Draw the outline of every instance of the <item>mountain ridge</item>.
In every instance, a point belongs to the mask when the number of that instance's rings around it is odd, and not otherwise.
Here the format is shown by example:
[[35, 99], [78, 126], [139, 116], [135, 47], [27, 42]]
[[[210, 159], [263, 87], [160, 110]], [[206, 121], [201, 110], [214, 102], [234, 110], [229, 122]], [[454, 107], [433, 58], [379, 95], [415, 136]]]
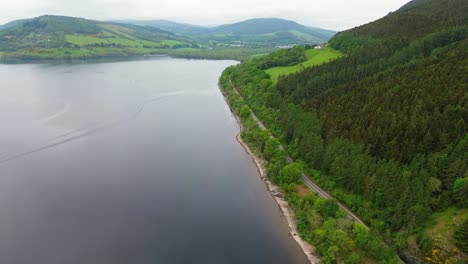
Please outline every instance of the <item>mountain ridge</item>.
[[210, 27], [181, 23], [165, 20], [115, 20], [127, 23], [132, 23], [140, 25], [159, 27], [177, 34], [184, 35], [200, 41], [206, 42], [215, 41], [223, 43], [235, 43], [242, 42], [246, 43], [265, 44], [272, 42], [278, 45], [299, 44], [322, 43], [328, 41], [336, 32], [336, 31], [302, 25], [294, 21], [278, 18], [253, 18], [238, 22]]
[[[268, 48], [276, 48], [286, 46], [309, 44], [316, 44], [326, 42], [336, 33], [335, 31], [314, 27], [304, 26], [294, 21], [277, 18], [254, 18], [230, 24], [225, 24], [212, 27], [206, 27], [184, 23], [180, 23], [167, 20], [122, 20], [100, 21], [74, 17], [47, 15], [29, 19], [15, 20], [0, 26], [0, 36], [5, 35], [5, 31], [14, 28], [23, 27], [32, 21], [52, 19], [60, 19], [64, 20], [63, 24], [68, 25], [71, 20], [76, 24], [76, 32], [65, 32], [76, 34], [84, 33], [91, 34], [100, 31], [95, 28], [94, 32], [79, 32], [79, 27], [86, 24], [89, 30], [92, 24], [109, 24], [118, 25], [128, 28], [134, 26], [133, 30], [142, 31], [154, 31], [165, 35], [171, 39], [184, 39], [188, 42], [196, 42], [204, 44], [205, 46], [220, 47]], [[60, 23], [56, 23], [53, 30], [60, 30]], [[73, 27], [68, 29], [73, 31]]]
[[200, 26], [187, 23], [181, 23], [169, 20], [162, 19], [150, 20], [126, 19], [128, 20], [122, 19], [123, 20], [116, 19], [118, 20], [110, 20], [110, 22], [114, 22], [126, 24], [132, 24], [142, 26], [149, 26], [157, 28], [168, 31], [173, 33], [184, 34], [188, 31], [193, 30], [198, 30], [202, 32], [209, 30], [209, 27]]

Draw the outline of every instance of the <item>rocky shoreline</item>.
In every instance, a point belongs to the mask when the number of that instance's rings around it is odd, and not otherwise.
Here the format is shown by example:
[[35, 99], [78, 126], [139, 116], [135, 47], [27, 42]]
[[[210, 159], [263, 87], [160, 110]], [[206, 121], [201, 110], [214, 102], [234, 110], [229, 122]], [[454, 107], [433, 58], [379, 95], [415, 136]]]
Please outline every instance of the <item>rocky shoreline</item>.
[[280, 209], [288, 225], [290, 230], [289, 234], [295, 240], [302, 250], [311, 264], [316, 264], [320, 262], [319, 258], [316, 254], [315, 247], [310, 244], [306, 241], [301, 238], [297, 230], [297, 226], [296, 221], [293, 210], [289, 207], [288, 203], [284, 198], [281, 192], [279, 187], [275, 185], [268, 179], [266, 175], [266, 171], [263, 165], [264, 161], [256, 156], [250, 149], [242, 140], [239, 132], [236, 136], [237, 141], [241, 144], [247, 153], [251, 156], [252, 160], [256, 166], [262, 181], [264, 181], [266, 185], [268, 190], [276, 202]]
[[228, 105], [232, 114], [233, 114], [240, 128], [240, 132], [236, 135], [236, 139], [240, 145], [242, 145], [244, 149], [249, 155], [257, 168], [259, 174], [262, 181], [265, 183], [268, 190], [276, 202], [281, 211], [283, 216], [286, 220], [287, 223], [290, 230], [289, 235], [294, 239], [308, 259], [309, 263], [314, 264], [320, 263], [320, 258], [316, 255], [316, 251], [314, 246], [309, 243], [301, 238], [297, 230], [297, 225], [293, 210], [290, 207], [288, 203], [284, 198], [279, 187], [275, 185], [268, 179], [264, 165], [265, 162], [254, 154], [246, 143], [241, 139], [241, 134], [243, 127], [241, 121], [232, 108], [229, 104], [227, 99], [227, 95], [221, 90], [226, 102]]

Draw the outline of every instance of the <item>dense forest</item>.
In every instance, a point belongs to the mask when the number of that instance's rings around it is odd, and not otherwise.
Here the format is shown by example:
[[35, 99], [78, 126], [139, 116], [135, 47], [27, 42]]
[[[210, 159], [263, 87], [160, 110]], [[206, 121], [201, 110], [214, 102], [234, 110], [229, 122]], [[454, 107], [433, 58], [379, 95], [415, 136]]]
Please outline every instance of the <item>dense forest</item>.
[[[468, 119], [468, 2], [463, 0], [421, 0], [410, 2], [399, 10], [377, 21], [338, 34], [329, 41], [330, 46], [345, 53], [345, 57], [317, 66], [307, 68], [295, 74], [280, 77], [276, 84], [264, 70], [277, 64], [301, 59], [299, 49], [278, 53], [267, 58], [252, 60], [227, 70], [226, 74], [239, 89], [248, 104], [281, 142], [286, 145], [288, 151], [318, 183], [351, 208], [409, 262], [454, 263], [466, 261], [466, 224], [468, 193]], [[433, 234], [431, 219], [451, 210], [455, 211], [448, 233], [440, 238]], [[270, 178], [281, 173], [277, 170], [270, 170]]]

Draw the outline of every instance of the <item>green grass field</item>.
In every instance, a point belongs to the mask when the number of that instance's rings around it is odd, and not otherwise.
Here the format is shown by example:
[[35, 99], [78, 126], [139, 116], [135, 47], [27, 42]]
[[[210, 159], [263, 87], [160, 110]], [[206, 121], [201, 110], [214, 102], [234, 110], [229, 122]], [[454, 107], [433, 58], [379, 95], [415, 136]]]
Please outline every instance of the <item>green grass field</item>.
[[[427, 261], [431, 263], [435, 263], [441, 260], [446, 261], [445, 263], [463, 263], [461, 262], [456, 262], [467, 258], [468, 255], [459, 250], [455, 245], [453, 235], [456, 229], [462, 224], [465, 219], [468, 219], [468, 209], [451, 208], [445, 211], [434, 213], [427, 222], [424, 228], [419, 233], [429, 237], [433, 240], [433, 248]], [[415, 235], [409, 238], [409, 244], [415, 244], [416, 237]]]
[[86, 46], [90, 45], [101, 44], [101, 43], [106, 45], [111, 44], [120, 45], [124, 47], [140, 48], [144, 47], [159, 48], [165, 45], [171, 47], [179, 44], [183, 44], [185, 43], [175, 40], [164, 40], [160, 42], [154, 42], [146, 40], [139, 40], [123, 38], [120, 38], [116, 36], [112, 36], [108, 35], [104, 37], [93, 36], [73, 35], [65, 35], [65, 41], [69, 43], [81, 46]]
[[298, 37], [306, 38], [310, 37], [310, 36], [302, 32], [296, 30], [293, 30], [289, 31], [289, 32]]
[[311, 67], [312, 66], [321, 64], [340, 57], [345, 55], [339, 51], [335, 50], [331, 48], [324, 48], [322, 49], [310, 49], [305, 51], [307, 56], [308, 60], [304, 62], [297, 65], [284, 67], [275, 67], [265, 70], [272, 78], [276, 82], [280, 75], [288, 75], [299, 71], [307, 67]]
[[160, 43], [163, 45], [167, 45], [173, 47], [175, 45], [184, 44], [186, 44], [182, 42], [177, 40], [164, 40]]
[[65, 35], [65, 42], [84, 47], [92, 45], [97, 45], [101, 44], [106, 45], [113, 45], [130, 48], [144, 49], [153, 48], [163, 48], [164, 46], [172, 48], [176, 45], [187, 44], [177, 40], [163, 40], [159, 42], [136, 38], [122, 31], [120, 32], [116, 31], [120, 27], [112, 27], [107, 25], [105, 26], [106, 30], [96, 35], [89, 35], [69, 34]]

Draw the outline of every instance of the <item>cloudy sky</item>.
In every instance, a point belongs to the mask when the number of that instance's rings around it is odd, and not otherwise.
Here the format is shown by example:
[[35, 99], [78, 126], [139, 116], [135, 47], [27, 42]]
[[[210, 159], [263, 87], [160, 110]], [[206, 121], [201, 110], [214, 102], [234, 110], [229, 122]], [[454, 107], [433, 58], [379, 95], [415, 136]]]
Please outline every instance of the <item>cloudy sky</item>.
[[74, 16], [103, 20], [112, 19], [168, 19], [195, 24], [208, 25], [215, 25], [234, 22], [245, 19], [256, 17], [277, 17], [294, 20], [306, 25], [338, 30], [346, 29], [369, 22], [381, 17], [405, 4], [408, 0], [0, 0], [0, 24], [21, 18], [27, 18], [46, 14]]

